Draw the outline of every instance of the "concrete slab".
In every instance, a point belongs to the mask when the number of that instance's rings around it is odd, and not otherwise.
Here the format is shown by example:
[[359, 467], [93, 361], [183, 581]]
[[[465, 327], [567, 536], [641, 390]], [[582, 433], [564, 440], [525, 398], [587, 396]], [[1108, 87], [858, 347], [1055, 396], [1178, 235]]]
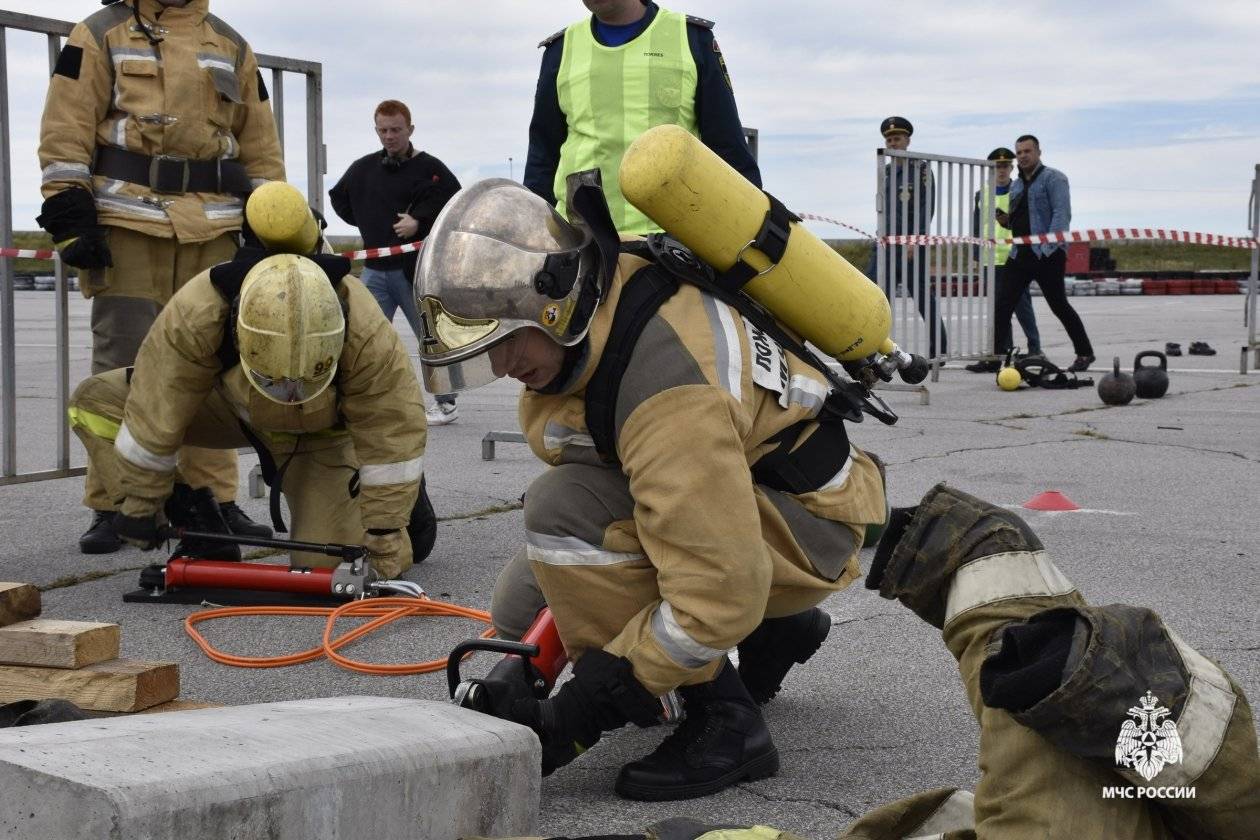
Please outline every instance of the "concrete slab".
[[539, 743], [529, 729], [440, 703], [368, 697], [339, 697], [18, 728], [0, 732], [0, 836], [37, 840], [64, 840], [71, 837], [118, 838], [232, 837], [238, 840], [294, 840], [354, 838], [451, 840], [470, 834], [510, 835], [531, 833], [537, 816]]

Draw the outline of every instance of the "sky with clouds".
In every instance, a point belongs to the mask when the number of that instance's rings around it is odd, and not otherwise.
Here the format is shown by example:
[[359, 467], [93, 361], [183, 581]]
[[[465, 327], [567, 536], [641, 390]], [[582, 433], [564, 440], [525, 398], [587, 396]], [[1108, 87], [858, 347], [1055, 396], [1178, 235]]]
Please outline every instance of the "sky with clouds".
[[[1260, 2], [1253, 0], [1145, 0], [1017, 2], [910, 0], [884, 4], [831, 0], [682, 0], [668, 7], [711, 19], [731, 73], [743, 123], [759, 129], [761, 166], [766, 187], [794, 209], [828, 216], [873, 230], [878, 121], [894, 113], [914, 122], [913, 150], [979, 158], [1027, 131], [1040, 137], [1045, 161], [1071, 177], [1075, 227], [1158, 226], [1236, 235], [1245, 232], [1249, 189], [1260, 155]], [[378, 100], [397, 97], [412, 106], [418, 146], [444, 160], [464, 183], [487, 177], [521, 176], [542, 39], [586, 13], [579, 0], [305, 0], [212, 0], [210, 9], [243, 34], [258, 52], [322, 62], [328, 187], [354, 159], [377, 147], [370, 116]], [[15, 228], [32, 228], [39, 202], [35, 151], [48, 69], [47, 45], [42, 36], [10, 31], [7, 40]], [[286, 151], [291, 180], [306, 188], [302, 77], [286, 77]], [[78, 20], [99, 8], [95, 1], [0, 0], [6, 10]], [[823, 236], [849, 235], [826, 224], [810, 223]], [[334, 217], [331, 233], [354, 232]]]

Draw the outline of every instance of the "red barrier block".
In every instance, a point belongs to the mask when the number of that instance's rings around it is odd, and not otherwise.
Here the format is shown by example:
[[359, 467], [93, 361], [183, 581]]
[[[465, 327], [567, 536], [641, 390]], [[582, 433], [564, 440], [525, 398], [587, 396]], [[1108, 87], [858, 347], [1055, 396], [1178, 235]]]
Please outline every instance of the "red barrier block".
[[1166, 281], [1144, 278], [1142, 281], [1142, 293], [1145, 295], [1166, 295], [1168, 292]]
[[1237, 294], [1241, 292], [1240, 284], [1235, 280], [1215, 280], [1215, 292], [1218, 294]]

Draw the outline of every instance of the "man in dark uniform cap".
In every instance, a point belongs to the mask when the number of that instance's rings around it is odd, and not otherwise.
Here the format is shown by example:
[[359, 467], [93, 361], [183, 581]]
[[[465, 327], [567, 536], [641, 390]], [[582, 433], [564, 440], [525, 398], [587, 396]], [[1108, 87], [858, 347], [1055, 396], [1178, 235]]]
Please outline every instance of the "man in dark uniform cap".
[[[929, 165], [922, 161], [895, 159], [886, 163], [884, 187], [885, 227], [877, 232], [879, 236], [929, 234], [935, 203], [935, 184]], [[936, 297], [928, 286], [926, 249], [922, 246], [890, 246], [874, 249], [866, 274], [878, 283], [877, 260], [885, 259], [884, 292], [891, 297], [892, 290], [903, 281], [902, 268], [914, 278], [914, 283], [903, 283], [907, 293], [915, 297], [919, 313], [924, 319], [928, 334], [928, 357], [946, 356], [947, 348], [945, 328], [939, 316]], [[913, 127], [909, 120], [899, 116], [890, 116], [881, 123], [880, 129], [888, 150], [903, 151], [908, 148]]]

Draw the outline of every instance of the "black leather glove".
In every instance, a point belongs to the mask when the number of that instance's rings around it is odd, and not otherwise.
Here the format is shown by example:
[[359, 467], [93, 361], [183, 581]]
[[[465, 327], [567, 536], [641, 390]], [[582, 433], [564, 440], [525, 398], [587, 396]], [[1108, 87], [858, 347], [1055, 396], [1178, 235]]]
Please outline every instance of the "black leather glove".
[[164, 540], [164, 529], [160, 525], [157, 512], [147, 516], [135, 517], [128, 516], [118, 513], [114, 519], [114, 530], [122, 540], [143, 550], [153, 550]]
[[54, 244], [64, 263], [77, 268], [87, 270], [108, 268], [113, 266], [112, 257], [105, 229], [98, 226], [78, 236]]
[[92, 195], [88, 190], [79, 188], [68, 188], [44, 200], [37, 222], [52, 236], [55, 246], [66, 264], [83, 269], [97, 269], [112, 267], [112, 256], [109, 249], [105, 229], [99, 226], [96, 207]]
[[513, 701], [509, 718], [534, 730], [542, 744], [542, 770], [544, 776], [566, 764], [598, 742], [602, 733], [632, 722], [643, 728], [660, 722], [662, 710], [661, 702], [639, 683], [628, 660], [598, 649], [586, 652], [573, 666], [573, 678], [563, 685], [554, 697], [542, 700], [531, 697], [519, 698]]

